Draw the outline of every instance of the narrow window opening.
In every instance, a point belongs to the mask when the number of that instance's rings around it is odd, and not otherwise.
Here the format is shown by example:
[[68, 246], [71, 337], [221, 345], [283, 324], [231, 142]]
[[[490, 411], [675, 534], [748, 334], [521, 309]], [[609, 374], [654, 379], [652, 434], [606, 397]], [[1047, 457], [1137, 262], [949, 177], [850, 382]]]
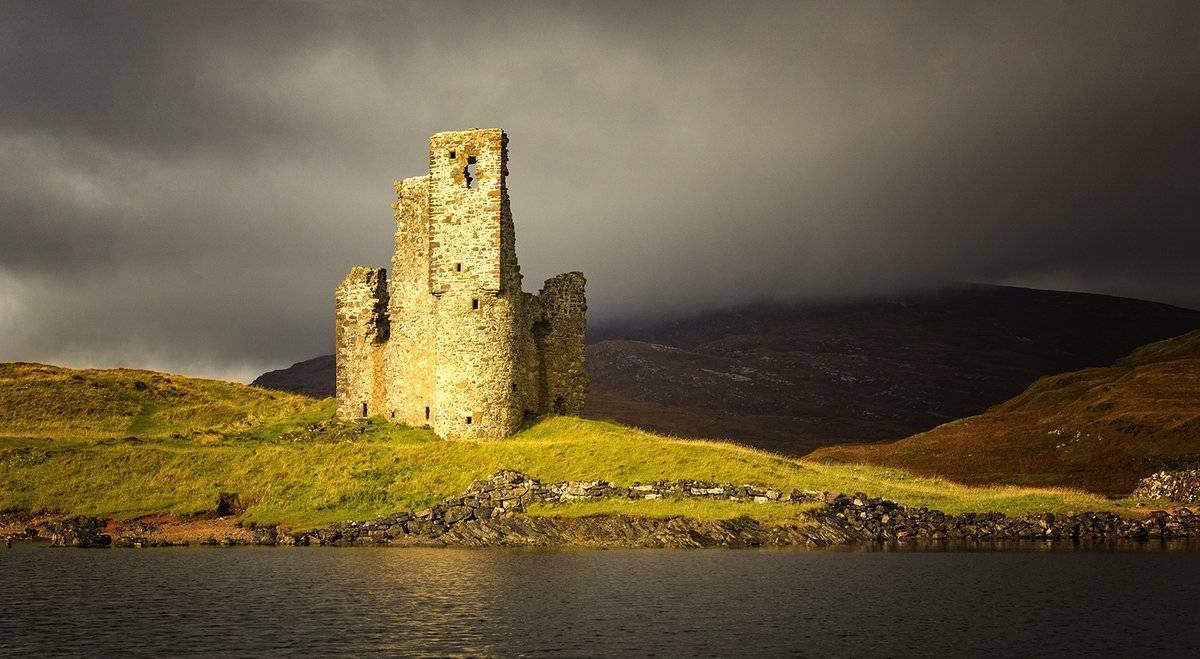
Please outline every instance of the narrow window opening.
[[467, 161], [467, 166], [464, 168], [463, 173], [467, 188], [472, 189], [476, 188], [476, 181], [475, 177], [476, 171], [476, 158], [473, 156], [468, 156]]
[[452, 150], [448, 152], [448, 158], [452, 160], [456, 158], [456, 151]]
[[466, 424], [470, 425], [471, 423], [472, 425], [473, 418], [472, 416], [468, 416], [465, 418]]
[[362, 402], [361, 410], [361, 414], [364, 419], [368, 416], [368, 406], [367, 402]]
[[395, 411], [393, 411], [390, 413], [390, 417], [393, 419], [394, 419], [396, 414]]
[[517, 384], [514, 382], [510, 385], [512, 393], [513, 392], [516, 392], [517, 388]]
[[425, 420], [429, 420], [430, 418], [430, 407], [426, 406], [424, 409], [424, 414]]
[[460, 263], [456, 263], [455, 266], [455, 271], [457, 272], [461, 272], [462, 270], [462, 264]]
[[479, 300], [477, 299], [472, 299], [472, 309], [476, 311], [479, 307]]

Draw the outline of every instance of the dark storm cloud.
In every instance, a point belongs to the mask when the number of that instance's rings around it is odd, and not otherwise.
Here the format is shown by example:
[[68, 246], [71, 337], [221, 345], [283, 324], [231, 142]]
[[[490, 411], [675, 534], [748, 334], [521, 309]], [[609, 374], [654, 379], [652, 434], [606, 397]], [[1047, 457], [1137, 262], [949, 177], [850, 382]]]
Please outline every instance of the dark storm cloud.
[[527, 290], [561, 270], [587, 272], [593, 322], [730, 304], [756, 297], [837, 298], [974, 280], [1090, 290], [1200, 306], [1199, 186], [1200, 14], [1194, 4], [738, 4], [431, 5], [334, 3], [5, 3], [0, 15], [0, 358], [88, 364], [123, 363], [238, 378], [330, 350], [332, 289], [351, 264], [386, 264], [390, 250], [390, 180], [423, 172], [427, 135], [440, 130], [500, 125], [511, 134], [510, 185]]

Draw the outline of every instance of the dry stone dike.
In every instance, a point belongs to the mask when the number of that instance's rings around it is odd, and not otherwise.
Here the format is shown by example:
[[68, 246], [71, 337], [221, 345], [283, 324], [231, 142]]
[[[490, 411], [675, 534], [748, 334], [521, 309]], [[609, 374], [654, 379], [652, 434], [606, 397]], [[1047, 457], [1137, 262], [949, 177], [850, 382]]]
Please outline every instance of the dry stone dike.
[[586, 318], [585, 278], [580, 272], [563, 273], [546, 281], [538, 294], [523, 293], [507, 184], [508, 137], [499, 128], [437, 133], [429, 141], [429, 174], [396, 181], [394, 250], [391, 278], [383, 268], [353, 267], [335, 292], [337, 414], [344, 419], [376, 416], [414, 427], [427, 426], [447, 438], [497, 439], [513, 434], [527, 416], [548, 413], [578, 414], [582, 410], [587, 384], [583, 365]]
[[[249, 525], [239, 537], [212, 538], [203, 544], [315, 545], [330, 546], [490, 546], [667, 547], [675, 548], [785, 546], [806, 547], [884, 543], [913, 546], [953, 542], [978, 543], [1039, 542], [1095, 542], [1200, 538], [1200, 515], [1186, 507], [1171, 511], [1158, 510], [1134, 519], [1112, 513], [1090, 512], [1068, 515], [1041, 514], [1010, 517], [997, 513], [948, 514], [923, 507], [911, 507], [880, 498], [824, 492], [784, 491], [756, 485], [723, 484], [695, 481], [662, 481], [622, 486], [602, 481], [573, 481], [543, 484], [516, 471], [502, 471], [488, 479], [474, 482], [464, 493], [425, 509], [303, 532]], [[724, 521], [614, 514], [583, 516], [527, 515], [526, 510], [531, 504], [564, 503], [617, 497], [631, 499], [696, 498], [800, 504], [793, 519], [765, 522], [745, 516]], [[128, 531], [114, 538], [106, 532], [103, 519], [79, 517], [28, 530], [17, 539], [47, 539], [57, 546], [96, 547], [142, 547], [181, 543], [156, 541]]]
[[1200, 469], [1189, 469], [1185, 470], [1170, 470], [1157, 472], [1140, 480], [1132, 494], [1135, 498], [1164, 499], [1184, 503], [1193, 503], [1200, 502]]

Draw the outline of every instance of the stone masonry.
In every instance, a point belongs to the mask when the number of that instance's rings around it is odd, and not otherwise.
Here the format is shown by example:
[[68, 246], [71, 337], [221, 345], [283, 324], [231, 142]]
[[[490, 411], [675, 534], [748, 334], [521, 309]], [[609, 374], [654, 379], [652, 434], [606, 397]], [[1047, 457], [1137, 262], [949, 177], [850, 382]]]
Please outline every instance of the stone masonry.
[[587, 384], [583, 365], [586, 318], [585, 279], [580, 272], [563, 273], [545, 282], [539, 294], [523, 293], [507, 187], [507, 136], [499, 128], [437, 133], [429, 141], [429, 174], [395, 182], [395, 247], [390, 280], [383, 268], [354, 267], [336, 290], [336, 391], [339, 418], [381, 417], [399, 424], [429, 427], [446, 438], [496, 439], [512, 434], [527, 416], [549, 413], [577, 414], [582, 408]]

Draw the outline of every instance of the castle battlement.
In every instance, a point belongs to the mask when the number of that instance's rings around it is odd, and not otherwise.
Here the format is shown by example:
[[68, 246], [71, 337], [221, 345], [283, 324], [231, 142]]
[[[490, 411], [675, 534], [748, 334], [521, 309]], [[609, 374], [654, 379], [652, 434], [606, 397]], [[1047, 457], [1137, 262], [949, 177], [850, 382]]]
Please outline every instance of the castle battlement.
[[430, 426], [442, 437], [501, 438], [514, 432], [526, 416], [547, 413], [578, 414], [586, 393], [586, 375], [583, 368], [586, 319], [585, 277], [576, 271], [548, 279], [538, 294], [523, 293], [515, 248], [515, 235], [506, 184], [507, 137], [499, 128], [436, 133], [429, 141], [429, 174], [395, 181], [395, 245], [390, 280], [383, 268], [354, 267], [336, 290], [337, 415], [345, 419], [379, 416], [403, 425]]

